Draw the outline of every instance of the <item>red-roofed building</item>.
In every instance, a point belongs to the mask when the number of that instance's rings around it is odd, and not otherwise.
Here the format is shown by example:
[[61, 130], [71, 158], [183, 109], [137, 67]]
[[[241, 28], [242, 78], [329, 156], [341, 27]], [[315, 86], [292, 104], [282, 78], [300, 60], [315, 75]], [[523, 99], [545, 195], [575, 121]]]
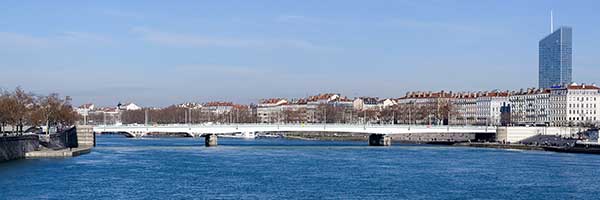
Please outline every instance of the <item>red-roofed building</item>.
[[487, 91], [479, 94], [476, 99], [476, 109], [475, 124], [486, 125], [500, 125], [501, 114], [500, 109], [503, 105], [509, 104], [509, 92], [493, 91], [489, 92]]
[[550, 89], [542, 89], [530, 88], [528, 89], [521, 89], [521, 90], [512, 92], [509, 97], [509, 102], [511, 110], [511, 123], [517, 125], [545, 125], [550, 123], [549, 113], [550, 101]]
[[442, 91], [436, 92], [409, 92], [403, 97], [398, 99], [397, 102], [400, 107], [406, 108], [407, 112], [400, 112], [403, 123], [430, 124], [444, 124], [449, 122], [448, 118], [450, 117], [445, 110], [450, 109], [455, 95], [451, 92]]
[[289, 101], [287, 99], [279, 98], [264, 99], [259, 101], [257, 108], [257, 115], [259, 122], [264, 123], [305, 123], [303, 122], [312, 123], [318, 123], [323, 117], [323, 106], [332, 106], [340, 108], [344, 108], [352, 109], [352, 100], [334, 93], [325, 93], [317, 95], [306, 97], [308, 98], [293, 99]]
[[313, 96], [308, 97], [307, 100], [309, 104], [321, 104], [328, 103], [339, 100], [340, 98], [340, 94], [330, 93], [322, 93], [324, 94], [320, 94]]
[[457, 93], [453, 100], [453, 104], [455, 108], [455, 113], [450, 118], [450, 124], [471, 125], [478, 124], [477, 116], [478, 114], [478, 107], [477, 105], [478, 93], [472, 92], [467, 92], [463, 93]]
[[276, 123], [281, 121], [283, 116], [282, 114], [283, 110], [283, 105], [287, 105], [288, 103], [289, 102], [285, 99], [281, 98], [269, 98], [271, 99], [266, 99], [260, 100], [258, 105], [257, 108], [257, 113], [258, 121], [261, 123]]

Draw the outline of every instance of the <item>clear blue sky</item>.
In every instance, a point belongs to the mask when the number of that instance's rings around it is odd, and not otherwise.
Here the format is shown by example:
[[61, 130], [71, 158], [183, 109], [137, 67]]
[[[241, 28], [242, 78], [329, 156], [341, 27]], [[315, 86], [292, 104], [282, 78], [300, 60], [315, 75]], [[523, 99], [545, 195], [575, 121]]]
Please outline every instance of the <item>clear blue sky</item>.
[[600, 1], [482, 0], [404, 1], [399, 0], [381, 1], [320, 0], [286, 1], [232, 1], [3, 1], [0, 5], [0, 87], [10, 89], [18, 86], [42, 94], [54, 92], [72, 96], [76, 104], [91, 102], [103, 105], [132, 101], [145, 106], [160, 106], [188, 101], [222, 100], [247, 103], [266, 97], [300, 97], [321, 92], [338, 92], [351, 97], [362, 96], [399, 97], [412, 90], [442, 90], [467, 91], [535, 87], [537, 83], [537, 42], [549, 32], [549, 10], [554, 9], [556, 25], [570, 25], [574, 31], [573, 77], [576, 82], [600, 83], [600, 21]]

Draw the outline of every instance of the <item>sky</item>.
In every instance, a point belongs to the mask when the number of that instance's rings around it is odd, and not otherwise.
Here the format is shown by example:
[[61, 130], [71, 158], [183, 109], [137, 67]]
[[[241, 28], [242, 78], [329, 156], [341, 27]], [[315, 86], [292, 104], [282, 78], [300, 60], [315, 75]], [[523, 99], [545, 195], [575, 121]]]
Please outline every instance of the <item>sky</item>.
[[92, 103], [99, 105], [115, 105], [119, 102], [133, 102], [143, 106], [162, 106], [185, 102], [228, 101], [250, 103], [269, 97], [300, 97], [333, 91], [349, 97], [374, 96], [383, 98], [400, 97], [411, 91], [453, 91], [510, 90], [537, 86], [538, 42], [550, 32], [550, 10], [554, 11], [555, 27], [565, 25], [573, 27], [573, 81], [580, 83], [600, 83], [600, 38], [599, 13], [600, 1], [484, 0], [412, 0], [371, 0], [367, 1], [337, 0], [175, 1], [0, 1], [0, 88], [11, 90], [18, 86], [38, 94], [58, 93], [73, 97], [73, 104]]

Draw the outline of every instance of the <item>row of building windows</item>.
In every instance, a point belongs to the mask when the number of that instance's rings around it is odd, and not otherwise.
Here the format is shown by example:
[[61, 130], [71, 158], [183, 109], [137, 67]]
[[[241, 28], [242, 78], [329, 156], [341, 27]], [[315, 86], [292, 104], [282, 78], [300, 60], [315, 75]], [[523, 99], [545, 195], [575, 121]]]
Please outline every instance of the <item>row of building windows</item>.
[[584, 108], [584, 105], [585, 105], [585, 108], [596, 108], [596, 104], [574, 104], [569, 104], [569, 108]]
[[578, 117], [569, 117], [570, 122], [572, 120], [579, 121], [580, 119], [582, 120], [589, 121], [591, 120], [596, 121], [596, 117], [580, 117], [582, 118]]
[[584, 112], [584, 110], [569, 110], [569, 114], [591, 114], [596, 114], [596, 110], [585, 110], [585, 113]]
[[572, 97], [568, 99], [571, 101], [596, 101], [596, 97]]

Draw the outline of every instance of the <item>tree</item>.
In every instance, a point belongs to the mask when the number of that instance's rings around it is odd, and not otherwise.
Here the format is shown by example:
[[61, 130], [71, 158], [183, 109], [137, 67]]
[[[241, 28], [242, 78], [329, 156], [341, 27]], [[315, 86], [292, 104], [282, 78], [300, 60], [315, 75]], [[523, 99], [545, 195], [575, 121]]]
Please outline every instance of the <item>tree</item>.
[[380, 111], [380, 119], [382, 123], [391, 124], [395, 124], [396, 122], [396, 116], [398, 112], [399, 107], [397, 106], [392, 106], [385, 108]]
[[121, 117], [122, 123], [127, 124], [144, 124], [145, 122], [145, 113], [147, 109], [149, 113], [151, 111], [146, 108], [145, 109], [137, 110], [130, 110], [122, 111], [122, 115]]
[[27, 93], [19, 87], [17, 87], [14, 92], [12, 96], [14, 104], [13, 122], [17, 124], [14, 125], [19, 128], [18, 129], [19, 132], [23, 132], [23, 128], [26, 118], [31, 114], [32, 110], [33, 107], [34, 109], [34, 101], [33, 94], [29, 93]]
[[70, 103], [71, 99], [70, 97], [65, 97], [65, 99], [61, 99], [57, 93], [53, 93], [51, 94], [40, 98], [38, 110], [48, 129], [49, 130], [50, 126], [55, 126], [57, 127], [73, 125], [76, 119], [77, 119], [77, 115], [74, 111]]
[[15, 107], [16, 107], [16, 103], [9, 92], [5, 91], [0, 91], [1, 92], [0, 97], [0, 131], [5, 130], [4, 127], [9, 124], [13, 123]]
[[299, 123], [306, 122], [305, 115], [306, 117], [306, 109], [302, 108], [298, 109], [287, 109], [283, 110], [283, 119], [285, 123]]
[[62, 125], [66, 126], [74, 124], [77, 118], [77, 115], [71, 105], [71, 97], [60, 98], [58, 94], [54, 93], [47, 96], [36, 96], [33, 94], [25, 91], [18, 86], [13, 92], [5, 91], [4, 90], [0, 91], [0, 132], [8, 125], [12, 125], [19, 132], [23, 132], [24, 125], [38, 126], [43, 124], [50, 125]]
[[69, 126], [74, 125], [77, 120], [78, 116], [78, 114], [74, 111], [72, 106], [70, 102], [73, 100], [68, 96], [64, 98], [66, 99], [61, 100], [62, 102], [61, 106], [59, 109], [56, 122], [63, 126]]

